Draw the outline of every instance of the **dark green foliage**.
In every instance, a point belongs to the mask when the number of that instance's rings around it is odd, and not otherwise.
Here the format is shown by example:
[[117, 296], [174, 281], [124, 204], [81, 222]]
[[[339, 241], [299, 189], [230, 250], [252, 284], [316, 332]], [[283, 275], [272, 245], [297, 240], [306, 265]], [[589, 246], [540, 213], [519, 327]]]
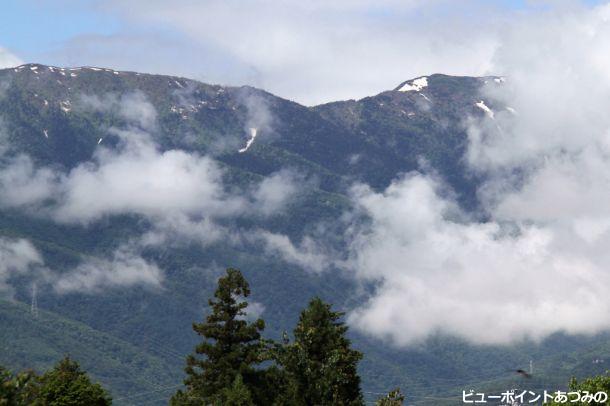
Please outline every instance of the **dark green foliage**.
[[[586, 392], [593, 395], [599, 392], [604, 392], [610, 396], [610, 372], [606, 372], [606, 374], [585, 379], [579, 383], [576, 378], [572, 378], [569, 384], [569, 391], [574, 392], [579, 391], [584, 396]], [[569, 404], [581, 406], [581, 405], [602, 406], [606, 406], [610, 405], [610, 398], [607, 401], [602, 403], [587, 401], [569, 403]], [[551, 403], [551, 405], [558, 405], [562, 402]]]
[[109, 393], [100, 385], [91, 381], [85, 372], [81, 370], [77, 362], [65, 356], [54, 368], [39, 376], [31, 372], [22, 372], [14, 376], [0, 366], [0, 405], [21, 406], [31, 405], [36, 406], [106, 406], [112, 403]]
[[[239, 270], [228, 268], [225, 276], [219, 279], [214, 298], [209, 301], [211, 312], [204, 323], [194, 324], [193, 329], [205, 339], [196, 348], [196, 354], [187, 358], [186, 391], [178, 391], [171, 400], [173, 405], [187, 405], [204, 404], [241, 406], [270, 404], [283, 405], [360, 405], [364, 403], [361, 393], [357, 365], [363, 354], [350, 348], [350, 342], [345, 336], [347, 328], [340, 320], [342, 313], [332, 311], [330, 305], [315, 297], [301, 314], [300, 320], [294, 331], [295, 340], [292, 344], [285, 335], [283, 345], [261, 340], [260, 332], [265, 328], [262, 318], [252, 322], [245, 321], [247, 304], [245, 300], [250, 294], [249, 285]], [[276, 360], [278, 366], [271, 364], [264, 368], [256, 365], [262, 362]]]
[[0, 406], [26, 405], [33, 402], [33, 388], [36, 383], [36, 377], [34, 373], [29, 371], [19, 373], [15, 375], [9, 371], [0, 366]]
[[401, 388], [396, 388], [388, 393], [388, 394], [381, 398], [376, 401], [376, 406], [402, 406], [404, 402], [405, 398], [400, 389]]
[[264, 322], [261, 318], [251, 323], [245, 319], [247, 315], [245, 310], [248, 305], [245, 300], [251, 293], [247, 282], [239, 270], [228, 268], [225, 276], [220, 278], [214, 296], [209, 302], [211, 312], [203, 323], [193, 324], [193, 330], [205, 339], [195, 347], [195, 354], [188, 357], [186, 370], [187, 376], [184, 382], [187, 388], [186, 393], [179, 391], [172, 400], [172, 404], [191, 404], [194, 400], [208, 404], [226, 404], [230, 398], [239, 404], [247, 404], [253, 398], [258, 405], [267, 402], [269, 394], [258, 389], [264, 387], [265, 371], [254, 367], [264, 360], [264, 342], [261, 338], [261, 332], [264, 328]]
[[111, 399], [108, 393], [97, 383], [92, 383], [86, 373], [80, 369], [78, 363], [67, 357], [59, 362], [52, 370], [48, 371], [38, 379], [38, 384], [35, 391], [35, 401], [31, 404], [35, 405], [54, 406], [105, 406], [111, 404]]
[[243, 377], [239, 373], [235, 378], [233, 385], [229, 388], [223, 389], [222, 397], [223, 399], [223, 405], [230, 406], [249, 406], [253, 405], [252, 397], [250, 392], [243, 382]]
[[350, 348], [350, 342], [345, 335], [348, 329], [340, 319], [344, 313], [332, 311], [330, 305], [324, 302], [319, 298], [314, 298], [302, 313], [294, 332], [295, 339], [294, 343], [286, 345], [280, 352], [280, 362], [286, 371], [290, 384], [290, 390], [294, 398], [294, 404], [313, 405], [358, 405], [363, 404], [363, 400], [360, 385], [360, 378], [357, 372], [357, 364], [362, 357], [361, 353]]
[[[19, 302], [0, 300], [0, 348], [11, 349], [0, 351], [0, 364], [9, 366], [15, 371], [30, 368], [40, 372], [50, 368], [67, 353], [77, 359], [82, 368], [89, 372], [94, 379], [113, 391], [113, 395], [120, 397], [150, 391], [178, 383], [182, 375], [179, 370], [183, 364], [183, 356], [166, 361], [160, 357], [158, 353], [152, 353], [130, 343], [76, 321], [70, 320], [42, 309], [38, 318], [32, 317], [29, 307]], [[141, 343], [145, 346], [149, 338], [144, 338]]]

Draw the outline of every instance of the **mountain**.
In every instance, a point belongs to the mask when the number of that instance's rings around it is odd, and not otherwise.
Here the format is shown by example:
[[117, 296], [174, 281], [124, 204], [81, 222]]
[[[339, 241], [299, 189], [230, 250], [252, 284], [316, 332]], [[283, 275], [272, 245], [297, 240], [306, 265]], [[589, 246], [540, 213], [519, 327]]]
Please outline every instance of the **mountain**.
[[[25, 174], [10, 173], [1, 178], [33, 194], [28, 179], [42, 179], [64, 185], [69, 176], [99, 169], [101, 160], [121, 151], [126, 137], [151, 136], [157, 154], [185, 151], [200, 165], [204, 156], [213, 158], [228, 197], [248, 193], [269, 177], [287, 170], [299, 184], [297, 198], [289, 202], [287, 209], [264, 214], [241, 211], [233, 217], [218, 215], [215, 225], [235, 232], [205, 243], [170, 240], [141, 247], [141, 256], [163, 270], [162, 288], [135, 285], [61, 291], [41, 283], [37, 290], [38, 318], [32, 318], [24, 306], [32, 301], [32, 281], [27, 274], [13, 274], [7, 279], [13, 291], [0, 306], [2, 329], [0, 363], [15, 368], [49, 366], [66, 352], [75, 356], [92, 375], [110, 388], [120, 404], [152, 403], [165, 401], [182, 379], [182, 356], [191, 352], [196, 341], [190, 325], [203, 317], [206, 304], [222, 267], [239, 267], [251, 283], [253, 301], [263, 304], [267, 336], [278, 340], [283, 330], [292, 330], [301, 309], [316, 294], [347, 311], [363, 301], [374, 286], [358, 284], [345, 270], [313, 271], [302, 264], [297, 252], [293, 261], [266, 251], [246, 238], [262, 230], [298, 243], [313, 234], [326, 249], [342, 253], [350, 224], [335, 221], [351, 211], [350, 188], [360, 182], [380, 192], [400, 175], [424, 167], [436, 173], [453, 190], [464, 211], [477, 214], [476, 190], [481, 180], [468, 170], [463, 158], [468, 145], [467, 120], [504, 108], [483, 100], [479, 89], [486, 84], [501, 86], [500, 78], [455, 77], [437, 74], [410, 80], [374, 96], [307, 107], [252, 87], [229, 87], [205, 84], [190, 79], [89, 67], [67, 68], [30, 64], [0, 71], [0, 126], [3, 173], [18, 161]], [[540, 344], [528, 343], [501, 347], [472, 345], [441, 334], [418, 346], [402, 349], [352, 330], [354, 344], [366, 354], [361, 366], [367, 400], [400, 385], [411, 401], [435, 404], [460, 395], [463, 387], [482, 382], [501, 389], [514, 382], [513, 370], [535, 359], [544, 376], [556, 377], [560, 367], [562, 379], [573, 373], [582, 375], [598, 371], [594, 359], [610, 361], [609, 336], [582, 337], [554, 336]], [[35, 206], [5, 199], [0, 212], [0, 237], [28, 239], [42, 255], [45, 267], [65, 276], [85, 261], [109, 257], [155, 229], [155, 220], [128, 209], [112, 211], [91, 219], [79, 216], [76, 221], [63, 221], [60, 214], [49, 215], [50, 200]], [[236, 232], [247, 236], [234, 243], [231, 238]], [[257, 210], [255, 196], [250, 207]], [[90, 209], [97, 202], [87, 200]]]

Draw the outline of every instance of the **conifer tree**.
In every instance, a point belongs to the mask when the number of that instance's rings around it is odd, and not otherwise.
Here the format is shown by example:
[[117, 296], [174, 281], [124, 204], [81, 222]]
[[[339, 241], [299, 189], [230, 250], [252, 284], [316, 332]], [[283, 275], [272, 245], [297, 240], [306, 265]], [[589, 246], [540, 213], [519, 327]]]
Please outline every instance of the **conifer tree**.
[[227, 404], [230, 397], [235, 405], [262, 404], [269, 404], [273, 393], [269, 391], [266, 382], [266, 371], [255, 366], [265, 360], [265, 343], [261, 338], [261, 332], [264, 328], [264, 322], [261, 318], [249, 323], [246, 319], [246, 309], [248, 305], [245, 300], [250, 294], [249, 285], [239, 270], [228, 268], [225, 276], [220, 278], [213, 299], [209, 300], [211, 311], [204, 322], [192, 324], [194, 331], [205, 339], [195, 348], [195, 354], [188, 356], [186, 369], [187, 377], [184, 382], [187, 388], [186, 392], [178, 391], [171, 400], [173, 405], [204, 404]]
[[235, 379], [231, 387], [223, 390], [224, 392], [222, 396], [223, 398], [223, 406], [252, 406], [254, 405], [251, 394], [248, 388], [244, 385], [242, 375], [238, 374]]
[[79, 364], [68, 357], [65, 357], [52, 369], [48, 371], [39, 378], [34, 393], [35, 400], [30, 405], [51, 406], [106, 406], [111, 404], [111, 398], [107, 391], [100, 385], [96, 383], [92, 383], [87, 374], [81, 370]]
[[299, 322], [294, 331], [295, 342], [287, 345], [279, 352], [279, 361], [285, 369], [290, 384], [287, 391], [293, 399], [291, 403], [298, 405], [364, 405], [360, 386], [360, 379], [357, 372], [357, 364], [362, 357], [361, 353], [350, 348], [350, 342], [346, 337], [347, 327], [340, 320], [344, 313], [332, 311], [330, 305], [325, 303], [319, 298], [314, 298], [300, 316]]

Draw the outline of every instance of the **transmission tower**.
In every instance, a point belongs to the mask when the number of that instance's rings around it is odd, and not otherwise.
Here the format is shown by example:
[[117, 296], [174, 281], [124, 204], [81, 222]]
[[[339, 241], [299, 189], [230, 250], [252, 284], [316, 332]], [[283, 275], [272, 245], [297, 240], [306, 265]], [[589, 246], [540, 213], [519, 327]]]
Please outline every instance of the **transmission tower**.
[[34, 281], [32, 288], [31, 309], [31, 313], [34, 318], [38, 318], [39, 314], [37, 300], [37, 286], [35, 282]]

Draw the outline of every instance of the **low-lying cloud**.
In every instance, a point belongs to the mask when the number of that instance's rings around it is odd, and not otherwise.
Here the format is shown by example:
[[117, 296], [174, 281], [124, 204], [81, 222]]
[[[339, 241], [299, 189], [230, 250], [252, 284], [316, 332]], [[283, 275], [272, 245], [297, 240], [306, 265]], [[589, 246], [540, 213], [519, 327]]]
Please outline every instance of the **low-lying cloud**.
[[[8, 154], [10, 147], [6, 138], [0, 142], [0, 206], [7, 208], [18, 208], [35, 217], [50, 219], [62, 224], [86, 226], [112, 216], [130, 214], [146, 219], [150, 227], [145, 233], [126, 242], [109, 257], [89, 257], [75, 268], [60, 274], [52, 272], [44, 278], [59, 293], [78, 292], [99, 292], [113, 287], [140, 285], [160, 287], [164, 274], [156, 265], [145, 260], [139, 253], [144, 248], [185, 245], [195, 242], [205, 247], [222, 239], [233, 244], [251, 243], [241, 232], [221, 223], [241, 216], [262, 219], [280, 213], [308, 184], [303, 177], [285, 169], [250, 183], [241, 190], [229, 190], [224, 183], [225, 169], [211, 157], [179, 149], [161, 150], [152, 137], [158, 132], [155, 109], [141, 92], [122, 95], [82, 96], [75, 108], [117, 116], [124, 120], [121, 127], [111, 127], [106, 130], [114, 142], [99, 143], [91, 159], [67, 171], [49, 166], [39, 166], [26, 154]], [[248, 118], [261, 127], [268, 126], [271, 120], [266, 109], [256, 109], [250, 104]], [[27, 261], [15, 269], [23, 272], [31, 265]], [[8, 277], [2, 276], [2, 284], [7, 286]]]
[[468, 217], [460, 212], [455, 203], [438, 195], [443, 186], [432, 178], [421, 174], [413, 174], [395, 182], [384, 193], [376, 193], [367, 188], [360, 188], [354, 198], [370, 216], [372, 223], [366, 231], [355, 236], [351, 248], [351, 265], [360, 278], [379, 282], [380, 286], [366, 304], [350, 314], [350, 322], [368, 333], [389, 339], [396, 344], [403, 345], [421, 341], [438, 332], [459, 336], [475, 343], [504, 344], [528, 338], [538, 340], [558, 331], [573, 333], [591, 333], [610, 327], [610, 322], [606, 316], [610, 310], [606, 291], [610, 278], [606, 267], [608, 256], [592, 257], [584, 242], [541, 225], [505, 224], [494, 221], [482, 223], [468, 221]]
[[5, 296], [12, 297], [14, 290], [10, 283], [10, 279], [18, 275], [24, 275], [33, 271], [37, 268], [43, 266], [44, 262], [42, 257], [36, 248], [26, 239], [12, 239], [4, 237], [0, 237], [0, 297]]
[[157, 265], [144, 259], [130, 247], [122, 246], [117, 249], [110, 258], [90, 258], [85, 260], [80, 264], [67, 272], [56, 276], [52, 282], [54, 290], [60, 294], [75, 292], [98, 293], [111, 288], [137, 286], [144, 286], [150, 288], [160, 288], [163, 278], [163, 273]]
[[108, 114], [114, 114], [123, 119], [129, 124], [134, 125], [141, 129], [150, 131], [155, 129], [157, 124], [157, 111], [147, 98], [145, 94], [139, 91], [135, 91], [120, 95], [112, 93], [108, 93], [100, 96], [93, 94], [81, 94], [75, 107], [81, 110], [100, 112]]
[[57, 219], [67, 222], [71, 221], [90, 222], [107, 215], [130, 213], [152, 216], [160, 216], [173, 211], [192, 214], [199, 213], [207, 213], [219, 215], [229, 214], [239, 210], [242, 203], [237, 199], [229, 199], [222, 189], [221, 178], [221, 171], [213, 160], [179, 150], [159, 151], [146, 133], [131, 131], [116, 131], [124, 144], [120, 153], [102, 147], [97, 152], [92, 163], [75, 167], [64, 179], [61, 185], [63, 201], [54, 214]]
[[377, 281], [379, 287], [366, 304], [350, 313], [350, 322], [365, 331], [404, 346], [440, 332], [458, 336], [477, 343], [502, 344], [524, 339], [540, 340], [555, 332], [594, 333], [609, 329], [610, 300], [606, 291], [610, 283], [610, 255], [606, 252], [610, 241], [610, 209], [606, 206], [610, 195], [610, 116], [606, 113], [610, 92], [609, 27], [610, 5], [590, 9], [573, 8], [521, 21], [504, 34], [494, 60], [495, 70], [507, 76], [504, 84], [487, 88], [482, 96], [497, 114], [470, 121], [470, 144], [466, 159], [472, 171], [487, 179], [478, 189], [487, 222], [472, 221], [445, 193], [446, 187], [433, 176], [415, 173], [397, 180], [383, 193], [357, 187], [353, 199], [371, 219], [371, 225], [353, 236], [350, 265], [361, 279]]
[[[360, 330], [400, 345], [411, 345], [438, 333], [454, 335], [479, 344], [504, 344], [525, 339], [540, 340], [555, 332], [594, 333], [609, 329], [610, 239], [610, 115], [606, 114], [610, 95], [610, 5], [593, 8], [570, 7], [522, 17], [518, 21], [495, 32], [493, 40], [478, 39], [465, 53], [494, 53], [489, 69], [506, 77], [505, 83], [485, 89], [481, 96], [495, 114], [469, 119], [467, 165], [483, 181], [478, 190], [482, 213], [464, 213], [438, 176], [425, 171], [403, 175], [381, 192], [360, 184], [352, 189], [351, 198], [357, 213], [366, 215], [369, 222], [353, 222], [345, 236], [348, 252], [337, 254], [311, 235], [298, 242], [266, 230], [258, 230], [251, 241], [216, 220], [245, 216], [269, 216], [285, 207], [296, 194], [300, 179], [282, 171], [243, 191], [227, 191], [223, 184], [223, 167], [211, 158], [179, 150], [159, 150], [151, 136], [156, 118], [142, 98], [113, 99], [128, 126], [108, 130], [121, 141], [116, 149], [100, 145], [92, 161], [65, 173], [35, 166], [27, 156], [4, 157], [0, 179], [0, 202], [5, 206], [31, 208], [60, 222], [86, 225], [112, 215], [131, 213], [150, 219], [151, 229], [135, 242], [135, 254], [120, 251], [109, 258], [95, 260], [73, 269], [58, 286], [61, 291], [115, 286], [136, 281], [155, 286], [162, 282], [162, 271], [138, 256], [137, 248], [196, 241], [206, 245], [221, 240], [262, 244], [265, 252], [314, 272], [335, 266], [376, 287], [365, 303], [349, 312], [349, 322]], [[307, 69], [300, 56], [284, 53], [275, 60], [267, 60], [266, 53], [243, 42], [216, 38], [214, 27], [191, 19], [191, 4], [183, 3], [173, 15], [159, 2], [142, 18], [172, 25], [182, 21], [191, 37], [226, 46], [254, 64], [265, 76], [285, 79], [277, 70], [295, 63]], [[1, 276], [42, 265], [25, 242], [10, 241], [2, 248], [11, 267], [0, 268]], [[380, 43], [372, 40], [359, 51], [352, 51], [342, 62], [374, 72], [375, 61], [359, 65], [363, 55]], [[283, 69], [291, 77], [277, 86], [298, 98], [309, 83], [295, 80], [290, 70]], [[302, 26], [297, 26], [289, 40], [281, 46], [318, 56], [317, 47], [300, 48]], [[269, 125], [264, 111], [250, 109], [245, 127]], [[341, 43], [340, 38], [359, 38], [361, 31], [348, 35], [348, 25], [340, 27], [327, 44]], [[411, 43], [409, 51], [416, 55], [433, 52], [430, 44]], [[385, 51], [395, 54], [404, 51], [404, 43], [393, 38]], [[443, 57], [453, 61], [462, 55], [465, 41]], [[257, 20], [244, 23], [246, 36], [264, 24]], [[329, 45], [321, 60], [335, 59], [335, 48]], [[324, 64], [308, 76], [312, 81], [319, 80]], [[324, 95], [312, 95], [311, 101], [344, 91], [332, 89]], [[282, 34], [286, 28], [282, 22], [271, 27]], [[359, 70], [344, 70], [361, 82]], [[210, 2], [221, 15], [226, 6]], [[324, 8], [320, 5], [310, 10], [310, 18]], [[250, 41], [260, 42], [261, 35], [252, 35]], [[15, 253], [24, 253], [24, 259], [16, 260]], [[353, 84], [348, 76], [341, 86]]]
[[49, 286], [56, 292], [62, 294], [75, 292], [88, 294], [95, 293], [111, 288], [122, 287], [143, 286], [151, 288], [159, 288], [163, 279], [163, 273], [155, 264], [143, 258], [134, 246], [124, 245], [115, 250], [110, 257], [91, 257], [83, 258], [77, 266], [64, 271], [60, 271], [49, 268], [45, 263], [43, 255], [29, 240], [23, 238], [15, 239], [0, 236], [0, 297], [13, 297], [15, 290], [12, 280], [23, 275], [34, 282], [43, 286]]

